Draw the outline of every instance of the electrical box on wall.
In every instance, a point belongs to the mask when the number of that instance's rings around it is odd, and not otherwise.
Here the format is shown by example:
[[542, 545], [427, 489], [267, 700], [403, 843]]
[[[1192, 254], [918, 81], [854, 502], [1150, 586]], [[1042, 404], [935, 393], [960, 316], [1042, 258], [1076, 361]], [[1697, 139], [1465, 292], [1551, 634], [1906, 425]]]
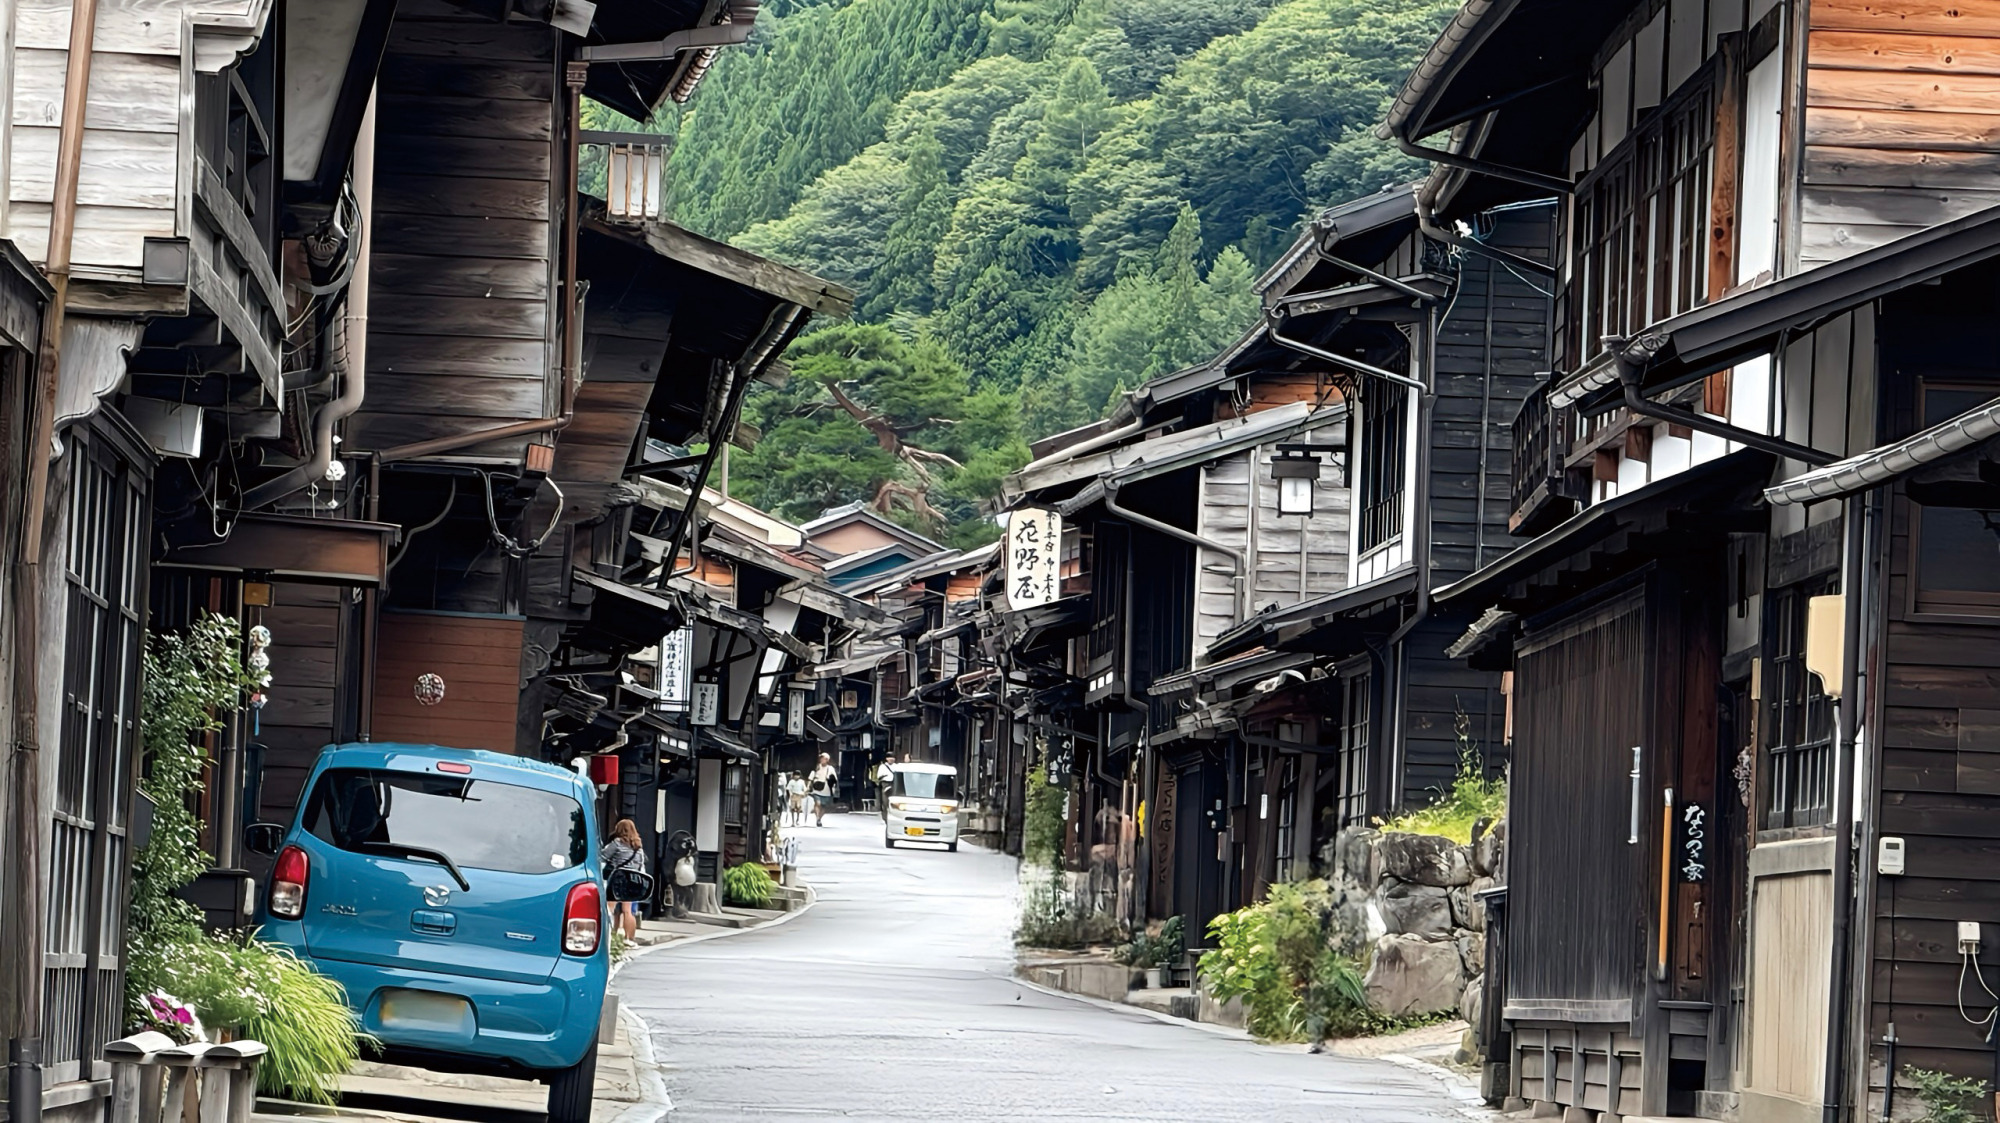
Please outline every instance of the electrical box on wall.
[[1878, 875], [1902, 875], [1905, 871], [1905, 843], [1902, 837], [1884, 836], [1878, 842]]

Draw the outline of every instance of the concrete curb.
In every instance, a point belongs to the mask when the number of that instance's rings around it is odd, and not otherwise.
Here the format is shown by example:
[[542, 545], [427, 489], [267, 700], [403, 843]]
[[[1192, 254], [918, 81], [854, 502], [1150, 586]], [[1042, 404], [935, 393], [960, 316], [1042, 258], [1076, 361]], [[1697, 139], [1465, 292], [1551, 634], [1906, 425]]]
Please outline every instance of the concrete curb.
[[[1216, 1036], [1270, 1049], [1306, 1052], [1305, 1047], [1263, 1043], [1245, 1030], [1214, 1023], [1193, 1021], [1132, 1004], [1115, 1002], [1047, 987], [1016, 975], [1008, 975], [1009, 980], [1024, 988], [1048, 996], [1073, 1001], [1109, 1011], [1128, 1012], [1162, 1023], [1201, 1031]], [[1467, 1079], [1449, 1069], [1406, 1054], [1386, 1054], [1373, 1058], [1341, 1058], [1354, 1061], [1379, 1060], [1428, 1076], [1437, 1082], [1454, 1101], [1461, 1114], [1472, 1120], [1493, 1120], [1499, 1118], [1479, 1097], [1476, 1090]]]
[[1127, 1012], [1165, 1024], [1194, 1029], [1217, 1036], [1259, 1045], [1256, 1039], [1245, 1030], [1213, 1023], [1193, 1021], [1143, 1007], [1050, 988], [1015, 975], [1008, 975], [1010, 980], [1021, 987], [1045, 995], [1077, 1002], [1110, 1011]]
[[651, 954], [717, 939], [753, 933], [786, 924], [803, 915], [817, 903], [817, 892], [809, 885], [804, 885], [808, 899], [798, 908], [784, 913], [768, 921], [751, 927], [741, 928], [717, 927], [715, 931], [682, 938], [666, 943], [637, 948], [629, 952], [623, 960], [613, 966], [610, 977], [613, 981], [625, 967], [637, 959]]
[[1466, 1077], [1446, 1067], [1406, 1054], [1382, 1054], [1378, 1059], [1433, 1078], [1456, 1102], [1460, 1112], [1470, 1120], [1492, 1120], [1500, 1117], [1479, 1097], [1476, 1087]]
[[652, 1047], [649, 1031], [640, 1015], [621, 1002], [618, 1015], [625, 1023], [628, 1042], [632, 1051], [634, 1069], [640, 1085], [640, 1100], [620, 1114], [613, 1123], [657, 1123], [674, 1109]]

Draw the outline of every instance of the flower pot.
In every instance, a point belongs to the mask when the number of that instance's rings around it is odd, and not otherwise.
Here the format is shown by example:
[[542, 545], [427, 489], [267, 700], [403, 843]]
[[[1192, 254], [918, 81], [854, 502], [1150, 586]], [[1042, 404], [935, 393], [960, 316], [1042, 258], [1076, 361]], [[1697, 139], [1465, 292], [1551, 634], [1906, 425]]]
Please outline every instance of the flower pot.
[[1146, 968], [1144, 973], [1147, 989], [1159, 989], [1163, 987], [1163, 969], [1158, 967]]

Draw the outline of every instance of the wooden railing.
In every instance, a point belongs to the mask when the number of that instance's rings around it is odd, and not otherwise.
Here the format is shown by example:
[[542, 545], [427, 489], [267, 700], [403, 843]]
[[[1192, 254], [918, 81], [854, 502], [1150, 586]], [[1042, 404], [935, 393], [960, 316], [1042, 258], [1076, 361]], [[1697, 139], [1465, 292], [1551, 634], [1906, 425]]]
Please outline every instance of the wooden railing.
[[1527, 397], [1513, 423], [1512, 502], [1509, 530], [1518, 535], [1539, 534], [1575, 511], [1577, 503], [1567, 483], [1567, 460], [1573, 446], [1571, 411], [1549, 409], [1546, 383]]

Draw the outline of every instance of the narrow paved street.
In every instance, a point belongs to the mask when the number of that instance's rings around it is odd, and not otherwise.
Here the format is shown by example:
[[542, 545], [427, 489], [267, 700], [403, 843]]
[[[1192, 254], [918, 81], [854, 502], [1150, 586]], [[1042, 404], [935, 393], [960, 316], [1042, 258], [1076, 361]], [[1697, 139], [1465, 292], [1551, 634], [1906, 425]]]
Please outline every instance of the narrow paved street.
[[620, 973], [615, 988], [648, 1023], [679, 1123], [770, 1118], [987, 1121], [1086, 1120], [1318, 1121], [1406, 1123], [1467, 1118], [1433, 1078], [1383, 1062], [1353, 1060], [1266, 1047], [1204, 1029], [1037, 992], [1011, 979], [1014, 860], [967, 846], [959, 852], [882, 848], [878, 818], [844, 814], [803, 830], [803, 869], [820, 902], [792, 923], [641, 957]]

